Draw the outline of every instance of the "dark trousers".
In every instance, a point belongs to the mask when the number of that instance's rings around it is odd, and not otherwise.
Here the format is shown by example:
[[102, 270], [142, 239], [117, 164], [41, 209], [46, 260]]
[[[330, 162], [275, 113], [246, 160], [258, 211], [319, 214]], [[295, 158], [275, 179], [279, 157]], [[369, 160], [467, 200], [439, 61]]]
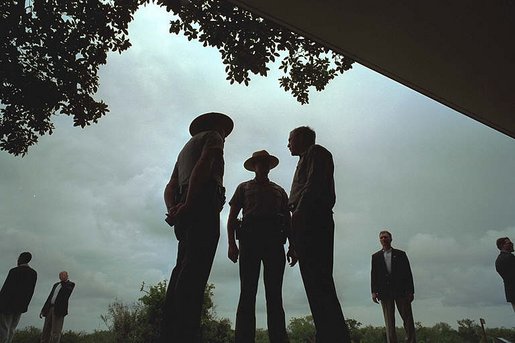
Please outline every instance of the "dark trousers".
[[415, 329], [411, 305], [411, 302], [406, 295], [401, 297], [381, 299], [381, 303], [383, 311], [387, 336], [387, 343], [398, 343], [395, 327], [395, 307], [396, 307], [403, 321], [403, 325], [406, 333], [406, 342], [411, 343], [415, 343], [416, 341]]
[[4, 313], [0, 313], [0, 343], [11, 343], [13, 338], [14, 333], [21, 317], [21, 313], [9, 313], [11, 314]]
[[349, 333], [336, 292], [333, 277], [334, 222], [331, 214], [323, 215], [316, 215], [308, 214], [304, 229], [295, 233], [296, 250], [298, 257], [301, 274], [315, 325], [317, 343], [351, 343]]
[[54, 313], [55, 308], [52, 306], [45, 317], [45, 319], [40, 342], [43, 343], [59, 343], [61, 338], [61, 334], [63, 326], [64, 320], [64, 316], [59, 316]]
[[179, 239], [176, 265], [173, 269], [167, 291], [163, 312], [159, 343], [195, 343], [201, 341], [200, 327], [201, 315], [205, 289], [211, 269], [215, 254], [219, 237], [219, 211], [205, 211], [201, 213], [194, 213], [190, 218], [184, 218], [175, 226], [176, 234]]
[[285, 255], [283, 242], [277, 239], [273, 240], [260, 238], [255, 239], [246, 239], [240, 240], [240, 251], [239, 260], [240, 282], [241, 288], [239, 302], [236, 316], [235, 339], [235, 343], [255, 343], [255, 337], [256, 325], [255, 310], [256, 296], [260, 271], [261, 263], [263, 263], [264, 271], [264, 279], [267, 314], [267, 322], [269, 339], [271, 343], [281, 343], [288, 342], [285, 323], [285, 315], [282, 300], [282, 289], [283, 277], [285, 266]]

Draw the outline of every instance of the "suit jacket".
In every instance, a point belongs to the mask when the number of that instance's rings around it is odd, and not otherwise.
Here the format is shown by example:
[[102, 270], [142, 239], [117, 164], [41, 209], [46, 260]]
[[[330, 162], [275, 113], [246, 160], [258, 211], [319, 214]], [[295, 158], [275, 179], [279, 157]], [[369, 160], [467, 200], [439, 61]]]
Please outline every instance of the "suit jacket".
[[65, 282], [58, 282], [54, 284], [50, 293], [41, 311], [42, 315], [46, 317], [48, 314], [50, 309], [51, 303], [50, 303], [56, 288], [60, 283], [63, 284], [58, 294], [54, 303], [54, 311], [55, 315], [65, 317], [68, 313], [68, 301], [71, 294], [76, 284], [70, 281]]
[[11, 269], [9, 272], [7, 277], [0, 292], [0, 313], [8, 314], [23, 313], [27, 312], [28, 306], [33, 295], [37, 278], [37, 272], [27, 265], [22, 265]]
[[391, 273], [388, 273], [384, 257], [384, 253], [382, 249], [372, 255], [371, 280], [371, 289], [372, 293], [379, 293], [379, 299], [403, 297], [409, 294], [414, 294], [414, 287], [413, 278], [408, 258], [404, 251], [392, 248]]
[[515, 302], [515, 257], [512, 253], [506, 252], [501, 252], [497, 258], [495, 264], [496, 269], [502, 278], [504, 282], [505, 292], [507, 302]]

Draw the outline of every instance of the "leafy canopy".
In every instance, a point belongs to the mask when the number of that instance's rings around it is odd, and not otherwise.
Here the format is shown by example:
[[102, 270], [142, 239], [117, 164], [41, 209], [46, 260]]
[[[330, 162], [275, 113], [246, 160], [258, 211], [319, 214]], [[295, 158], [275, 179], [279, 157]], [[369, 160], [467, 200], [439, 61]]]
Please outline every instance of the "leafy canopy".
[[205, 46], [217, 47], [221, 54], [222, 62], [226, 67], [227, 80], [248, 85], [251, 74], [267, 76], [270, 64], [280, 60], [280, 68], [284, 75], [279, 80], [280, 87], [289, 92], [302, 104], [309, 103], [308, 91], [313, 87], [319, 92], [337, 75], [351, 68], [353, 61], [318, 44], [223, 0], [191, 1], [169, 0], [72, 0], [62, 1], [34, 0], [30, 1], [20, 0], [2, 0], [0, 7], [0, 148], [14, 155], [24, 155], [40, 136], [52, 133], [54, 126], [52, 122], [52, 115], [66, 115], [72, 117], [74, 126], [84, 127], [96, 122], [109, 111], [106, 103], [93, 97], [99, 86], [98, 68], [105, 63], [109, 52], [122, 52], [130, 47], [127, 28], [139, 6], [155, 3], [176, 15], [170, 26], [170, 32], [176, 34], [182, 33], [191, 40], [198, 40]]

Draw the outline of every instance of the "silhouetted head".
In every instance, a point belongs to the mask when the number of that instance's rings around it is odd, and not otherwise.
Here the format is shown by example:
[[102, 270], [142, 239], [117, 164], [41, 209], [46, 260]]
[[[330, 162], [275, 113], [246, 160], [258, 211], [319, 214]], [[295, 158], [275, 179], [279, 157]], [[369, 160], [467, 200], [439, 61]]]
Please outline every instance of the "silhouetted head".
[[32, 256], [30, 252], [23, 252], [19, 255], [17, 263], [18, 265], [25, 264], [29, 263], [32, 258]]
[[277, 166], [279, 162], [278, 158], [274, 156], [269, 154], [266, 150], [260, 150], [262, 151], [257, 151], [253, 153], [251, 157], [244, 162], [244, 168], [250, 171], [254, 171], [257, 179], [267, 178], [269, 171]]
[[269, 171], [274, 168], [279, 164], [279, 160], [276, 156], [271, 155], [265, 150], [260, 150], [262, 151], [257, 151], [252, 154], [252, 157], [248, 158], [244, 163], [244, 168], [250, 171], [255, 171], [257, 164], [261, 164], [268, 167]]
[[59, 279], [63, 282], [67, 281], [68, 279], [68, 273], [65, 271], [61, 271], [59, 274]]
[[502, 237], [497, 239], [496, 244], [499, 250], [503, 251], [512, 252], [514, 251], [513, 243], [511, 241], [508, 237]]
[[380, 242], [384, 250], [388, 250], [391, 248], [392, 236], [390, 232], [386, 230], [384, 230], [380, 232], [379, 235]]
[[200, 132], [214, 130], [219, 132], [223, 137], [227, 137], [232, 131], [234, 126], [232, 119], [228, 116], [222, 113], [214, 112], [208, 112], [200, 115], [194, 119], [190, 125], [189, 130], [190, 134], [193, 136]]
[[301, 126], [303, 127], [298, 127], [291, 131], [289, 136], [288, 143], [288, 147], [290, 151], [292, 156], [300, 156], [311, 146], [315, 143], [316, 138], [316, 134], [314, 130], [307, 126]]

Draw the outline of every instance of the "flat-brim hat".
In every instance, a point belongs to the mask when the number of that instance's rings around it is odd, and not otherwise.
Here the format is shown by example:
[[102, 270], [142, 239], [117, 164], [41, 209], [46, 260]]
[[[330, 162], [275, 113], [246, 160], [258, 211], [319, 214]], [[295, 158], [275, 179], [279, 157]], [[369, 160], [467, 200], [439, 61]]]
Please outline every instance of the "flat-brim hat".
[[228, 116], [222, 113], [214, 112], [209, 112], [200, 115], [193, 120], [190, 125], [189, 130], [190, 134], [193, 136], [200, 132], [214, 130], [219, 127], [223, 129], [226, 137], [232, 132], [234, 125], [232, 119]]
[[257, 160], [264, 160], [268, 161], [270, 168], [271, 169], [275, 168], [279, 163], [279, 159], [278, 158], [274, 156], [269, 154], [266, 150], [260, 150], [262, 151], [257, 151], [253, 153], [251, 157], [244, 162], [244, 168], [250, 171], [255, 171], [255, 164]]

